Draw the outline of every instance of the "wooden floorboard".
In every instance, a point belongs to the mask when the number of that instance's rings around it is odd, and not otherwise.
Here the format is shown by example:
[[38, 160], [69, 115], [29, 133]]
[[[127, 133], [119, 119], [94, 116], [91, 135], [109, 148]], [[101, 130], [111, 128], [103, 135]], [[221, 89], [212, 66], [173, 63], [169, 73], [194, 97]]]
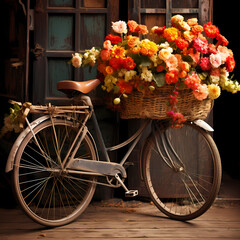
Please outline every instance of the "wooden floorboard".
[[135, 202], [128, 202], [128, 205], [121, 201], [121, 204], [113, 205], [114, 204], [95, 203], [91, 204], [83, 214], [74, 222], [65, 226], [56, 228], [48, 229], [32, 222], [20, 209], [0, 209], [0, 240], [13, 240], [57, 239], [82, 239], [86, 240], [91, 239], [115, 239], [119, 240], [140, 239], [191, 239], [195, 240], [210, 239], [240, 239], [240, 204], [215, 204], [208, 212], [196, 219], [188, 222], [183, 222], [171, 220], [158, 211], [156, 207], [149, 203]]

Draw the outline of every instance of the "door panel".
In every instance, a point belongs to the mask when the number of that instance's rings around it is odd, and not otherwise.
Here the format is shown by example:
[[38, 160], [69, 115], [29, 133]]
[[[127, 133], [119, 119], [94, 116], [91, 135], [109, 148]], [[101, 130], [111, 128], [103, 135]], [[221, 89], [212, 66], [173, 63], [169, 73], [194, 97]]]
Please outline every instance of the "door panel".
[[[111, 32], [111, 22], [118, 20], [118, 10], [119, 0], [80, 0], [76, 1], [72, 0], [37, 0], [35, 6], [35, 28], [34, 39], [35, 45], [40, 46], [42, 50], [42, 54], [35, 59], [34, 64], [33, 94], [33, 103], [39, 103], [43, 104], [50, 101], [54, 104], [62, 104], [66, 103], [66, 99], [64, 95], [56, 91], [56, 85], [58, 81], [65, 80], [73, 80], [82, 81], [97, 77], [96, 76], [97, 71], [95, 66], [90, 72], [89, 69], [75, 69], [71, 70], [72, 66], [67, 63], [71, 58], [72, 54], [76, 52], [82, 52], [95, 46], [100, 47], [107, 33]], [[97, 91], [91, 94], [99, 104]]]

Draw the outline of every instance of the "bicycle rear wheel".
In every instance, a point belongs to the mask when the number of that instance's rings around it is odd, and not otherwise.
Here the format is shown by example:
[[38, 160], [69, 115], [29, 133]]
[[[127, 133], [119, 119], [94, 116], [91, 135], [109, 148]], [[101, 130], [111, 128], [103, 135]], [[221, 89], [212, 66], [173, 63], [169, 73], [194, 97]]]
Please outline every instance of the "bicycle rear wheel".
[[[30, 131], [20, 145], [16, 157], [13, 173], [13, 181], [15, 193], [20, 204], [27, 215], [35, 221], [43, 225], [52, 227], [66, 224], [77, 218], [86, 208], [92, 199], [96, 186], [96, 177], [90, 177], [85, 175], [71, 174], [66, 171], [62, 171], [61, 164], [67, 153], [70, 146], [74, 139], [79, 128], [77, 122], [54, 118], [53, 123], [49, 120], [40, 124], [33, 129], [36, 139]], [[95, 160], [97, 159], [94, 145], [91, 139], [87, 134], [83, 140], [75, 156], [81, 158]]]
[[156, 130], [149, 138], [146, 143], [143, 150], [143, 174], [145, 183], [152, 200], [157, 207], [165, 214], [171, 218], [184, 221], [193, 219], [201, 215], [208, 210], [214, 201], [219, 190], [221, 181], [221, 162], [218, 150], [211, 136], [199, 127], [193, 124], [185, 124], [183, 128], [177, 130], [169, 128], [161, 129]]

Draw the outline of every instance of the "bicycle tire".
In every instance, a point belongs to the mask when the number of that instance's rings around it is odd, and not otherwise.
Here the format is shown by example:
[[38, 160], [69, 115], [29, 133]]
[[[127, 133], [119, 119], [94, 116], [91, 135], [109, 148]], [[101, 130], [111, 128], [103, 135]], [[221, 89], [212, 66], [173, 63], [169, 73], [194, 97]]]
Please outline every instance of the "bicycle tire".
[[[53, 118], [53, 125], [51, 120], [43, 122], [36, 126], [33, 131], [42, 150], [38, 146], [31, 131], [26, 136], [19, 147], [16, 157], [13, 172], [13, 177], [14, 191], [18, 201], [26, 214], [33, 220], [38, 223], [45, 226], [54, 227], [64, 225], [73, 221], [84, 211], [90, 202], [94, 194], [96, 186], [96, 177], [87, 177], [83, 175], [80, 177], [76, 175], [61, 171], [60, 163], [64, 158], [69, 147], [78, 129], [76, 122], [63, 119]], [[93, 160], [97, 160], [95, 146], [91, 138], [87, 134], [83, 140], [75, 156]], [[54, 140], [54, 132], [53, 128], [57, 137]]]
[[[142, 158], [143, 174], [146, 187], [153, 202], [157, 207], [161, 211], [168, 216], [173, 219], [185, 221], [198, 217], [207, 211], [213, 203], [219, 190], [221, 182], [221, 162], [218, 150], [212, 138], [208, 132], [193, 124], [185, 124], [184, 127], [178, 130], [169, 128], [159, 130], [151, 135], [147, 140], [144, 146]], [[196, 141], [198, 144], [196, 148]]]

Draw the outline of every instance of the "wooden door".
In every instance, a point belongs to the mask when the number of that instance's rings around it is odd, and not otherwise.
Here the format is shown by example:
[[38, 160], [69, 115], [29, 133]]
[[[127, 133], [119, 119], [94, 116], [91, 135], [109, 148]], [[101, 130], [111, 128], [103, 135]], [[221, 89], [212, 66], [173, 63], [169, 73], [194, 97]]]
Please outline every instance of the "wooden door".
[[[212, 0], [128, 0], [128, 18], [136, 21], [139, 23], [147, 25], [148, 29], [150, 29], [154, 26], [170, 26], [170, 21], [172, 16], [176, 14], [184, 15], [185, 20], [192, 18], [198, 18], [200, 24], [202, 25], [212, 20]], [[142, 182], [139, 174], [140, 170], [139, 160], [141, 155], [141, 149], [144, 142], [143, 140], [135, 149], [131, 156], [131, 160], [135, 166], [129, 169], [129, 178], [128, 180], [130, 189], [138, 189], [140, 196], [147, 197], [148, 195], [147, 191], [143, 182]], [[132, 120], [128, 122], [129, 130], [129, 135], [133, 134], [137, 129], [140, 125], [140, 120]], [[169, 186], [164, 190], [163, 188], [164, 184], [163, 181], [163, 185], [159, 186], [159, 191], [161, 192], [162, 196], [169, 197], [169, 192], [172, 192]], [[158, 169], [156, 177], [162, 176], [160, 178], [166, 181], [168, 178], [165, 173], [163, 169]], [[174, 133], [179, 141], [179, 144], [184, 142], [184, 134], [178, 135], [178, 129]], [[210, 114], [206, 121], [212, 125], [212, 114]], [[199, 143], [199, 140], [197, 136], [193, 136], [194, 141], [196, 142], [196, 147]], [[197, 169], [200, 167], [193, 163], [192, 167]]]
[[[67, 63], [74, 52], [80, 52], [95, 46], [101, 46], [107, 32], [110, 32], [111, 22], [118, 19], [118, 0], [37, 0], [35, 7], [35, 33], [34, 35], [35, 49], [31, 50], [35, 53], [36, 58], [34, 62], [33, 93], [33, 103], [39, 103], [43, 104], [50, 101], [55, 104], [58, 104], [66, 102], [65, 96], [56, 90], [56, 85], [59, 80], [75, 80], [79, 81], [88, 80], [96, 77], [96, 67], [90, 73], [88, 69], [75, 69]], [[98, 95], [94, 94], [95, 98]]]

